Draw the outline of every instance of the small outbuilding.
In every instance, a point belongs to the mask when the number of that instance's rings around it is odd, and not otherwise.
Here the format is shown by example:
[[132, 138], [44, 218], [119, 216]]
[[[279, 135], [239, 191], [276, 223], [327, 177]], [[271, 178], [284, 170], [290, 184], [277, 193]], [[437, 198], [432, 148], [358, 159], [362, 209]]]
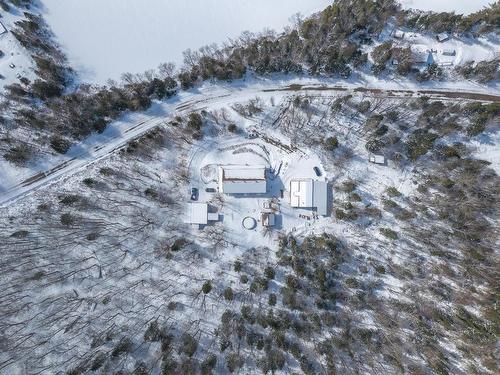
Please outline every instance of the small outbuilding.
[[447, 56], [456, 56], [456, 51], [453, 49], [446, 49], [442, 51], [442, 55]]
[[276, 217], [274, 213], [269, 213], [266, 212], [262, 213], [261, 221], [263, 226], [266, 227], [274, 227], [276, 224]]
[[395, 30], [393, 34], [394, 38], [399, 39], [404, 39], [405, 35], [405, 33], [401, 30]]
[[371, 154], [369, 157], [369, 161], [374, 164], [383, 165], [387, 164], [386, 163], [386, 159], [384, 155]]
[[218, 213], [209, 213], [208, 207], [208, 203], [200, 203], [189, 203], [187, 213], [186, 223], [196, 225], [206, 225], [210, 222], [214, 222], [219, 220], [219, 217]]
[[436, 37], [437, 41], [441, 43], [446, 41], [450, 39], [450, 35], [447, 33], [443, 33], [445, 32], [436, 35]]

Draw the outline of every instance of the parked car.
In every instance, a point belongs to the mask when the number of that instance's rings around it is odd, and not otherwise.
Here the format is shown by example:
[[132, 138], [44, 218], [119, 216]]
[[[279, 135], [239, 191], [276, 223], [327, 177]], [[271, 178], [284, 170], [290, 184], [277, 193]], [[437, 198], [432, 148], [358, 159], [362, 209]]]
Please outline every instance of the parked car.
[[199, 194], [199, 190], [196, 188], [192, 188], [191, 191], [191, 200], [196, 201], [198, 200]]
[[255, 132], [249, 132], [246, 136], [247, 139], [255, 139], [259, 137], [259, 135]]
[[215, 193], [218, 191], [214, 188], [207, 188], [204, 190], [208, 193]]
[[313, 168], [314, 171], [317, 176], [319, 177], [323, 176], [322, 175], [321, 171], [317, 166]]

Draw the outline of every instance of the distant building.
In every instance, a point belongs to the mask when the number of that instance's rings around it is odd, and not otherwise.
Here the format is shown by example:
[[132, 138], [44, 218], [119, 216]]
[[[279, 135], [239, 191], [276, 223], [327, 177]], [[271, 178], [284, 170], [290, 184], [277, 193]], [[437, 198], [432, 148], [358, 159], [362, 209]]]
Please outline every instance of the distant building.
[[399, 30], [395, 30], [393, 34], [394, 38], [399, 39], [404, 39], [405, 35], [405, 33], [403, 31]]
[[441, 43], [446, 41], [450, 39], [450, 35], [447, 33], [441, 33], [437, 35], [436, 34], [436, 38], [438, 42], [442, 42]]
[[218, 171], [219, 191], [225, 194], [237, 195], [242, 194], [265, 194], [267, 191], [266, 170], [266, 166], [228, 165], [226, 166], [220, 166]]
[[290, 182], [290, 203], [293, 208], [303, 208], [316, 209], [318, 214], [324, 216], [328, 216], [328, 185], [326, 182], [316, 181], [309, 179], [295, 179]]
[[382, 155], [372, 154], [369, 157], [369, 161], [372, 163], [381, 165], [385, 165], [386, 164], [386, 160], [385, 156]]
[[218, 213], [208, 213], [208, 203], [189, 203], [188, 206], [186, 223], [190, 224], [199, 225], [206, 225], [212, 221], [218, 221], [219, 217]]
[[423, 64], [430, 65], [436, 62], [433, 54], [435, 51], [431, 49], [427, 46], [422, 44], [415, 44], [410, 46], [411, 56], [411, 62], [414, 64]]
[[276, 222], [276, 217], [274, 213], [270, 213], [264, 212], [262, 214], [261, 221], [263, 226], [266, 227], [274, 227]]

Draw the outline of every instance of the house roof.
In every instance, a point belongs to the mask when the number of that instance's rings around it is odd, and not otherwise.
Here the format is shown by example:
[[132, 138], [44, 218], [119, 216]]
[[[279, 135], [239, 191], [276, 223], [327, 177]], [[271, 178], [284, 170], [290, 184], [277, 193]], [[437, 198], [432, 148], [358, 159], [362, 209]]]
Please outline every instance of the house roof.
[[328, 182], [315, 181], [311, 179], [303, 179], [301, 180], [292, 180], [290, 183], [290, 202], [292, 207], [297, 208], [316, 208], [319, 215], [328, 216]]
[[275, 214], [271, 213], [263, 213], [262, 216], [262, 225], [267, 227], [271, 227], [275, 225]]
[[219, 166], [219, 183], [220, 191], [226, 194], [263, 194], [267, 192], [266, 171], [266, 166], [261, 166], [232, 165], [228, 166]]
[[328, 185], [326, 182], [314, 181], [313, 206], [317, 208], [317, 212], [319, 215], [326, 216], [328, 215]]
[[234, 180], [265, 180], [265, 166], [245, 166], [235, 165], [233, 166], [222, 166], [223, 174], [223, 181]]
[[443, 41], [449, 39], [450, 37], [451, 36], [447, 33], [441, 33], [436, 36], [439, 41]]
[[208, 203], [190, 203], [188, 206], [188, 214], [187, 223], [193, 224], [206, 225], [208, 222]]
[[308, 179], [306, 180], [292, 180], [290, 183], [290, 198], [292, 207], [301, 208], [308, 208], [313, 207], [313, 179]]

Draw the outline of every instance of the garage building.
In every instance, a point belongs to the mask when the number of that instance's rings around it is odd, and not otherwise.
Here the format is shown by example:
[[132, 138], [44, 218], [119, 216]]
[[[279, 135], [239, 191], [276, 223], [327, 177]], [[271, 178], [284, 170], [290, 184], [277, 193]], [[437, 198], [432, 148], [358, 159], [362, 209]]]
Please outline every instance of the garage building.
[[328, 215], [328, 182], [315, 181], [312, 179], [296, 179], [290, 181], [290, 203], [292, 207], [297, 208], [315, 209], [319, 215], [326, 216]]
[[219, 191], [225, 194], [237, 195], [242, 194], [265, 194], [267, 191], [266, 170], [265, 166], [230, 165], [229, 165], [224, 166], [220, 166], [218, 171]]

